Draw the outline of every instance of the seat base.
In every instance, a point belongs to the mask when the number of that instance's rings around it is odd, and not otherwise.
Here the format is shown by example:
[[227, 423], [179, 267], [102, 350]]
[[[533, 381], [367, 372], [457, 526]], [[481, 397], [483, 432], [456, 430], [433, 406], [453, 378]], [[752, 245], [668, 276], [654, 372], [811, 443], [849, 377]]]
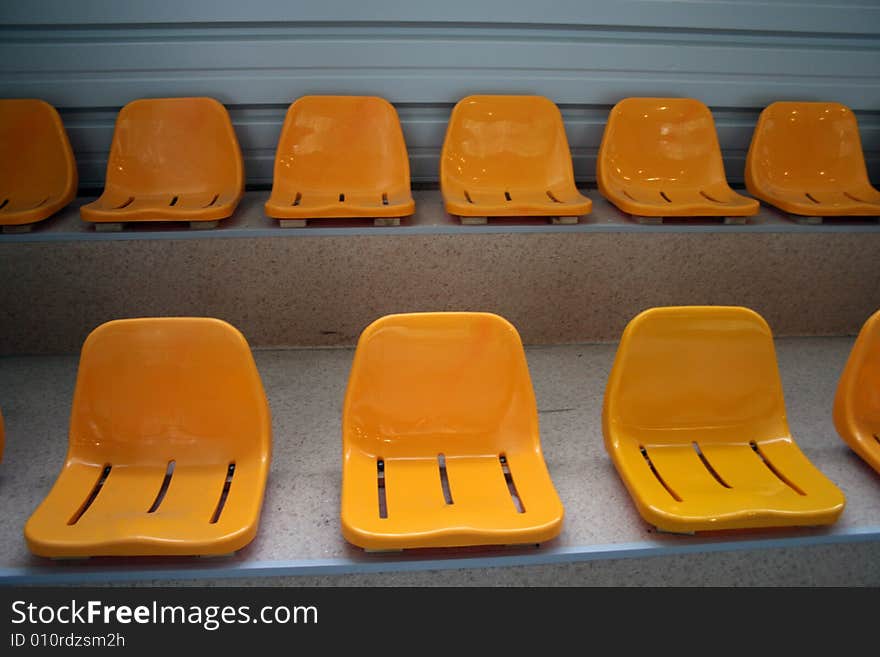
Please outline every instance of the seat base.
[[227, 555], [243, 547], [253, 539], [256, 533], [262, 496], [258, 474], [252, 464], [239, 462], [230, 475], [230, 465], [222, 462], [201, 464], [178, 462], [170, 475], [167, 465], [94, 464], [71, 460], [66, 463], [53, 488], [25, 525], [25, 539], [33, 554], [53, 558], [73, 558], [123, 556], [204, 556]]
[[96, 224], [106, 223], [113, 224], [144, 222], [188, 222], [192, 227], [203, 222], [216, 222], [232, 215], [238, 204], [241, 193], [230, 190], [225, 192], [198, 192], [177, 194], [136, 196], [116, 191], [105, 192], [100, 198], [80, 208], [80, 215], [84, 221]]
[[[57, 197], [49, 196], [41, 198], [32, 197], [28, 198], [18, 198], [14, 196], [7, 196], [0, 191], [0, 224], [5, 232], [26, 232], [36, 223], [49, 218], [69, 203], [75, 195], [75, 187], [70, 193], [63, 197]], [[28, 226], [18, 231], [14, 228]]]
[[453, 216], [478, 218], [495, 217], [545, 217], [549, 218], [578, 217], [591, 213], [592, 201], [574, 189], [562, 191], [550, 191], [519, 190], [514, 188], [509, 190], [442, 190], [446, 211]]
[[371, 551], [445, 547], [536, 544], [545, 542], [555, 537], [561, 529], [563, 510], [541, 457], [528, 452], [511, 455], [485, 455], [430, 457], [400, 457], [383, 459], [353, 453], [344, 463], [341, 518], [343, 535], [350, 543]]
[[759, 211], [760, 205], [757, 200], [738, 194], [726, 186], [708, 185], [704, 188], [668, 188], [629, 187], [617, 186], [607, 187], [603, 185], [599, 190], [607, 199], [622, 211], [635, 217], [644, 218], [652, 217], [662, 219], [666, 218], [705, 217], [716, 217], [724, 220], [735, 217], [746, 217], [754, 215]]
[[313, 191], [288, 192], [284, 190], [274, 191], [264, 207], [267, 216], [278, 219], [289, 220], [350, 219], [362, 218], [367, 219], [387, 218], [396, 219], [412, 215], [415, 211], [415, 202], [408, 193], [358, 192], [337, 192]]
[[797, 218], [802, 217], [811, 220], [807, 223], [821, 223], [822, 217], [880, 217], [880, 193], [872, 189], [859, 189], [855, 191], [817, 190], [806, 192], [774, 189], [770, 190], [755, 190], [752, 194], [768, 204], [775, 207]]
[[842, 511], [846, 500], [840, 490], [811, 464], [790, 438], [746, 443], [632, 444], [627, 440], [611, 450], [612, 457], [643, 519], [661, 531], [683, 534], [706, 531], [793, 526], [816, 526], [834, 523]]

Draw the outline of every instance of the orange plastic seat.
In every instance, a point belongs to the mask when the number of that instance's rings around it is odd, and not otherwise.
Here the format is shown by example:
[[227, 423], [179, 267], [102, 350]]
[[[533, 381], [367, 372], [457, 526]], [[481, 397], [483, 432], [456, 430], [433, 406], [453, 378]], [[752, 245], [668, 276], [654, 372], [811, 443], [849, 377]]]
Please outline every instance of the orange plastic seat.
[[149, 318], [112, 321], [96, 328], [84, 342], [73, 401], [67, 458], [53, 488], [26, 523], [24, 533], [29, 548], [38, 555], [52, 557], [228, 554], [251, 542], [257, 531], [271, 451], [270, 413], [263, 388], [247, 342], [237, 330], [221, 320], [206, 318]]
[[684, 533], [699, 531], [834, 523], [844, 508], [844, 494], [805, 457], [792, 438], [787, 422], [771, 331], [765, 321], [753, 311], [739, 307], [669, 307], [649, 309], [633, 319], [624, 331], [606, 390], [603, 413], [605, 446], [644, 520], [662, 530]]
[[853, 347], [838, 385], [833, 414], [835, 426], [840, 436], [863, 460], [880, 473], [880, 310], [865, 322]]
[[734, 192], [728, 185], [712, 114], [706, 105], [695, 99], [679, 98], [628, 98], [619, 102], [611, 110], [600, 147], [597, 163], [597, 183], [602, 195], [623, 211], [637, 216], [656, 217], [708, 216], [731, 217], [755, 215], [759, 209], [759, 202]]
[[561, 115], [553, 101], [541, 96], [488, 96], [468, 96], [458, 102], [451, 114], [442, 150], [440, 170], [441, 188], [447, 213], [465, 217], [514, 216], [580, 216], [590, 213], [592, 202], [575, 187], [571, 155]]
[[555, 537], [560, 531], [564, 512], [544, 462], [540, 445], [536, 405], [522, 344], [515, 328], [500, 316], [483, 313], [419, 313], [385, 316], [364, 329], [357, 346], [343, 409], [343, 468], [341, 518], [343, 536], [351, 543], [372, 550], [495, 544], [539, 543]]
[[363, 96], [305, 96], [295, 101], [288, 109], [276, 153], [272, 194], [264, 206], [267, 216], [282, 219], [304, 219], [370, 217], [399, 217], [413, 215], [416, 205], [411, 195], [409, 158], [398, 116], [393, 106], [383, 98]]
[[880, 216], [880, 193], [869, 182], [856, 118], [850, 109], [838, 103], [800, 102], [775, 102], [762, 111], [752, 138], [746, 161], [746, 183], [750, 194], [791, 214], [811, 216]]
[[61, 119], [54, 107], [44, 101], [35, 99], [0, 99], [0, 226], [18, 226], [33, 223], [47, 218], [68, 204], [76, 194], [78, 179], [74, 155]]
[[138, 99], [124, 106], [118, 115], [108, 162], [105, 190], [99, 199], [81, 208], [81, 217], [87, 221], [101, 223], [164, 221], [209, 222], [229, 217], [235, 210], [244, 190], [243, 162], [236, 135], [225, 107], [213, 98]]

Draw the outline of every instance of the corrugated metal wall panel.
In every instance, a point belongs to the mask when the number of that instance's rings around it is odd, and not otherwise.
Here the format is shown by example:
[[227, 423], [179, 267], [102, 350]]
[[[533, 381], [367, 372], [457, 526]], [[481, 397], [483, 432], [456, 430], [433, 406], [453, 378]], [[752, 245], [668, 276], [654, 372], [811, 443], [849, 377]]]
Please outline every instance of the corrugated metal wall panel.
[[249, 184], [270, 184], [274, 149], [287, 104], [298, 96], [311, 93], [377, 94], [397, 105], [409, 146], [414, 181], [435, 182], [446, 121], [454, 102], [469, 93], [539, 93], [561, 105], [567, 125], [578, 180], [593, 181], [596, 153], [609, 107], [629, 95], [693, 96], [713, 107], [730, 180], [741, 182], [746, 150], [759, 109], [776, 99], [835, 100], [851, 106], [859, 116], [867, 159], [875, 180], [880, 169], [880, 6], [867, 0], [829, 6], [827, 2], [626, 0], [622, 2], [468, 3], [458, 0], [425, 6], [381, 0], [375, 3], [327, 2], [316, 8], [275, 1], [201, 3], [190, 0], [168, 3], [41, 0], [0, 6], [0, 97], [41, 97], [58, 106], [72, 139], [84, 188], [101, 186], [116, 111], [126, 102], [144, 96], [210, 95], [229, 106], [246, 160]]

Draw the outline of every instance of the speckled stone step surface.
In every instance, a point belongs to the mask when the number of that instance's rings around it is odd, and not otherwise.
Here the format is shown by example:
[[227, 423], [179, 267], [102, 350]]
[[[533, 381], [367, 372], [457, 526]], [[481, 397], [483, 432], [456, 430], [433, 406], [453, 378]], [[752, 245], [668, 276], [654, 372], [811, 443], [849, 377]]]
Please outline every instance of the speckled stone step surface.
[[628, 321], [641, 310], [656, 305], [746, 305], [764, 315], [777, 336], [852, 335], [880, 305], [880, 224], [842, 220], [817, 226], [801, 226], [766, 206], [744, 225], [724, 225], [716, 221], [686, 220], [667, 225], [640, 226], [592, 190], [593, 212], [575, 225], [549, 225], [544, 219], [492, 220], [487, 226], [464, 226], [444, 211], [439, 190], [416, 191], [416, 214], [394, 228], [336, 219], [294, 230], [280, 228], [262, 212], [268, 192], [248, 192], [233, 217], [214, 230], [196, 231], [168, 224], [140, 225], [115, 233], [97, 233], [78, 218], [80, 200], [24, 235], [0, 235], [0, 355], [75, 353], [90, 330], [109, 319], [155, 315], [220, 316], [242, 330], [253, 347], [353, 346], [361, 330], [380, 315], [419, 310], [481, 310], [499, 313], [515, 324], [527, 345], [616, 341]]
[[66, 453], [68, 420], [76, 373], [76, 356], [21, 356], [0, 358], [0, 398], [7, 428], [6, 450], [0, 470], [0, 583], [154, 583], [367, 584], [422, 585], [445, 583], [613, 584], [880, 584], [880, 476], [854, 455], [835, 433], [831, 413], [834, 390], [854, 339], [846, 337], [777, 339], [777, 348], [791, 430], [802, 451], [847, 495], [847, 505], [838, 523], [831, 527], [688, 536], [659, 534], [640, 519], [601, 442], [601, 410], [604, 388], [616, 349], [614, 343], [527, 347], [527, 356], [538, 403], [542, 444], [548, 468], [567, 512], [560, 537], [538, 548], [478, 548], [367, 554], [343, 541], [338, 520], [341, 470], [341, 408], [353, 352], [349, 349], [256, 350], [255, 357], [272, 409], [274, 450], [261, 525], [255, 541], [232, 557], [209, 559], [94, 559], [77, 562], [55, 562], [31, 556], [22, 538], [23, 523], [52, 485]]

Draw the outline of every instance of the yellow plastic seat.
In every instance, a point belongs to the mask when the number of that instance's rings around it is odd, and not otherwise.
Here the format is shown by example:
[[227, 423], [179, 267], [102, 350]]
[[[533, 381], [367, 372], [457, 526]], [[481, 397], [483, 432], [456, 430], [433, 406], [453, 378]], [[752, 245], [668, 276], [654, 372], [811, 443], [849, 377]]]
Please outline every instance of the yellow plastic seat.
[[343, 536], [351, 543], [372, 550], [545, 542], [560, 532], [564, 512], [544, 462], [540, 445], [536, 405], [522, 344], [515, 328], [501, 317], [485, 313], [421, 313], [385, 316], [364, 329], [357, 346], [343, 409], [343, 466], [341, 518]]
[[839, 382], [834, 404], [833, 415], [835, 426], [841, 438], [868, 464], [880, 474], [880, 310], [865, 322], [853, 347]]
[[554, 102], [542, 96], [521, 96], [487, 95], [467, 97], [458, 102], [451, 114], [442, 150], [440, 167], [441, 187], [446, 209], [450, 214], [464, 217], [551, 216], [580, 216], [590, 213], [592, 202], [575, 187], [571, 155], [561, 115]]
[[746, 161], [746, 183], [750, 194], [791, 214], [811, 216], [880, 216], [880, 193], [869, 182], [856, 118], [850, 109], [838, 103], [800, 102], [775, 102], [762, 111], [753, 135]]
[[68, 204], [76, 194], [78, 179], [74, 155], [61, 119], [54, 107], [44, 101], [35, 99], [0, 99], [0, 226], [19, 226], [33, 223], [47, 218]]
[[844, 494], [807, 459], [794, 442], [787, 424], [771, 329], [757, 313], [742, 307], [669, 307], [649, 309], [635, 317], [624, 330], [607, 387], [603, 412], [605, 446], [644, 520], [660, 529], [674, 532], [830, 524], [837, 520], [845, 504]]
[[409, 159], [396, 109], [383, 98], [363, 96], [305, 96], [292, 103], [288, 110], [277, 147], [272, 194], [264, 206], [267, 216], [282, 219], [310, 219], [366, 217], [400, 217], [412, 215], [416, 206], [411, 194]]
[[236, 136], [225, 106], [211, 98], [137, 99], [124, 106], [118, 115], [109, 157], [104, 193], [97, 200], [81, 207], [81, 217], [88, 222], [103, 223], [166, 221], [207, 222], [230, 217], [244, 192], [243, 162]]
[[736, 193], [728, 186], [712, 113], [705, 105], [696, 99], [678, 98], [628, 98], [619, 102], [611, 110], [600, 147], [597, 163], [597, 183], [602, 195], [623, 211], [636, 216], [657, 217], [676, 217], [699, 216], [735, 217], [755, 215], [760, 208], [757, 201]]
[[82, 350], [71, 415], [68, 455], [54, 486], [26, 523], [24, 533], [29, 548], [38, 555], [52, 557], [228, 554], [251, 542], [257, 530], [271, 452], [271, 428], [268, 404], [247, 342], [237, 330], [221, 320], [206, 318], [149, 318], [112, 321], [96, 328], [86, 340]]

